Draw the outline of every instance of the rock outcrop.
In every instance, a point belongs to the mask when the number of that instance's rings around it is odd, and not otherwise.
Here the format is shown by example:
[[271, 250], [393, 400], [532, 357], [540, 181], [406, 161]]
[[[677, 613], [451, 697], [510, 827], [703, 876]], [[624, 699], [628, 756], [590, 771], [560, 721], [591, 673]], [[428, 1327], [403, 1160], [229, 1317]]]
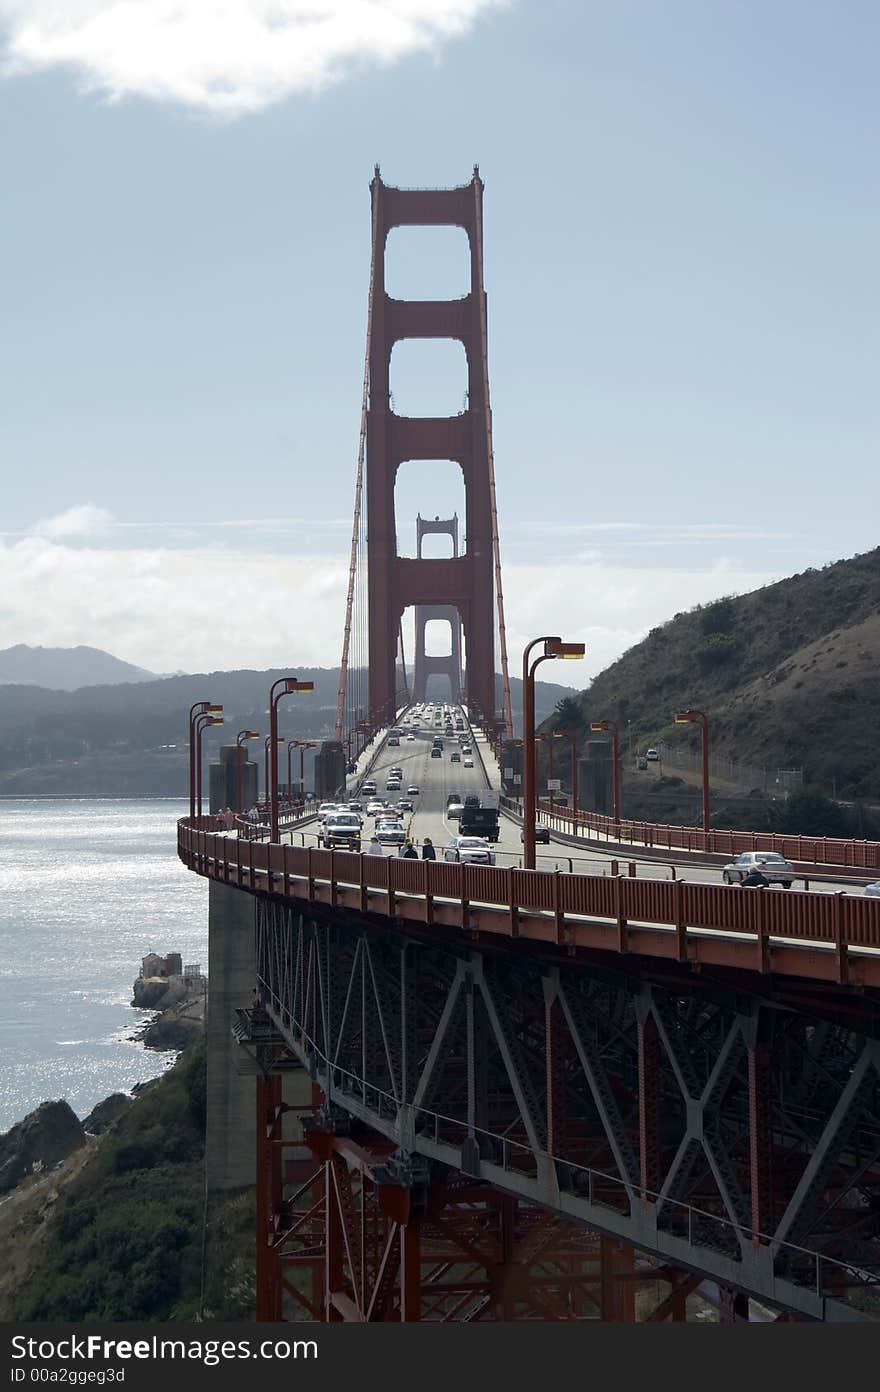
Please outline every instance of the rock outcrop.
[[49, 1169], [86, 1144], [85, 1129], [68, 1103], [62, 1099], [45, 1102], [0, 1137], [0, 1194], [6, 1193], [28, 1176]]
[[89, 1134], [98, 1135], [107, 1130], [131, 1104], [131, 1098], [125, 1093], [114, 1093], [98, 1103], [89, 1115], [84, 1119], [82, 1124], [85, 1131]]

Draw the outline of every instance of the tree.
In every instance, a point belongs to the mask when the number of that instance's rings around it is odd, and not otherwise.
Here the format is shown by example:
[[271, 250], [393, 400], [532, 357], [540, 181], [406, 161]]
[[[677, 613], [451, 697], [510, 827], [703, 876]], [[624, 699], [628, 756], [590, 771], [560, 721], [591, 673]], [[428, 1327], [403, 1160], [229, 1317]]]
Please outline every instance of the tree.
[[584, 730], [586, 724], [585, 717], [580, 703], [576, 698], [564, 697], [557, 702], [554, 711], [554, 725], [558, 728], [569, 729], [576, 732]]

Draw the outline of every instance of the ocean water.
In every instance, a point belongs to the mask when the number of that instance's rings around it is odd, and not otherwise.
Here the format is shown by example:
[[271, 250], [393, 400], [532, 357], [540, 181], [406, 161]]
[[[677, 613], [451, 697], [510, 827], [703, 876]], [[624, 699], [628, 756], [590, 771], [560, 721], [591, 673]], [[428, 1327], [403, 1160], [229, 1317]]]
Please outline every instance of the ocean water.
[[185, 963], [198, 963], [207, 974], [207, 882], [185, 870], [177, 858], [175, 822], [189, 807], [183, 800], [89, 799], [49, 800], [23, 798], [0, 801], [0, 1131], [5, 1130], [44, 1100], [65, 1097], [81, 1118], [112, 1091], [126, 1091], [161, 1072], [175, 1056], [147, 1050], [130, 1036], [150, 1015], [131, 1008], [132, 983], [147, 952], [179, 951]]

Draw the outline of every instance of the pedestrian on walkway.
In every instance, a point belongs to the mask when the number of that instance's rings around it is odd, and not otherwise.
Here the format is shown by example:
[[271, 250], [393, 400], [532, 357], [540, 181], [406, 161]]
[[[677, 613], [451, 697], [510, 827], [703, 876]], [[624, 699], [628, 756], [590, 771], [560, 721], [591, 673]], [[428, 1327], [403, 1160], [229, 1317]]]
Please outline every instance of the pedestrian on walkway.
[[373, 856], [383, 856], [384, 852], [381, 844], [378, 839], [377, 835], [374, 833], [368, 845], [366, 854]]
[[436, 860], [436, 850], [430, 837], [425, 837], [423, 842], [422, 857], [423, 860]]
[[401, 858], [418, 858], [418, 854], [411, 841], [407, 841], [400, 853]]

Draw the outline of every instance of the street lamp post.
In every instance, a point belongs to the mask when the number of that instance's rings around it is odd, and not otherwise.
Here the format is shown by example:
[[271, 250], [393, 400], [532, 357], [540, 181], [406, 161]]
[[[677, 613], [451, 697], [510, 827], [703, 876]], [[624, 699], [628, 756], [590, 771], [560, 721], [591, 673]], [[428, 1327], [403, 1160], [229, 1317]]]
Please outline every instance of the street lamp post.
[[709, 774], [708, 757], [708, 721], [704, 712], [697, 709], [688, 709], [676, 714], [674, 718], [675, 723], [701, 723], [702, 777], [702, 816], [704, 833], [708, 833], [710, 828]]
[[278, 771], [277, 744], [285, 741], [279, 739], [277, 729], [277, 706], [282, 697], [289, 694], [306, 693], [314, 691], [314, 681], [300, 681], [294, 677], [287, 676], [278, 679], [271, 684], [269, 697], [270, 731], [270, 742], [272, 746], [271, 768], [267, 768], [267, 774], [271, 771], [271, 779], [267, 781], [268, 793], [270, 804], [270, 838], [272, 842], [278, 842]]
[[[264, 737], [264, 802], [268, 805], [271, 799], [270, 746], [272, 741], [272, 737], [268, 735]], [[280, 737], [276, 737], [276, 744], [283, 742]]]
[[619, 746], [619, 730], [616, 722], [610, 720], [592, 721], [590, 726], [591, 732], [610, 732], [612, 736], [612, 764], [613, 786], [613, 815], [617, 834], [619, 837], [619, 830], [621, 814], [620, 803], [620, 769]]
[[208, 714], [217, 715], [222, 714], [223, 706], [206, 701], [201, 701], [193, 704], [189, 713], [189, 781], [190, 803], [190, 816], [195, 817], [196, 795], [195, 718], [201, 714]]
[[202, 752], [201, 739], [203, 730], [211, 726], [223, 725], [223, 717], [206, 712], [195, 715], [195, 752], [196, 768], [195, 791], [195, 803], [198, 817], [202, 817]]
[[558, 728], [553, 733], [554, 738], [568, 738], [570, 745], [570, 753], [571, 763], [570, 774], [572, 790], [572, 820], [576, 827], [578, 806], [577, 801], [577, 732], [564, 728]]
[[306, 749], [316, 748], [316, 742], [297, 740], [287, 740], [288, 774], [288, 785], [292, 787], [291, 753], [293, 748], [299, 748], [300, 752], [300, 795], [304, 800], [304, 757]]
[[259, 733], [246, 729], [238, 733], [236, 740], [236, 810], [240, 815], [243, 811], [242, 802], [242, 748], [244, 740], [254, 740], [259, 738]]
[[[523, 654], [523, 741], [524, 745], [523, 776], [523, 867], [535, 869], [535, 790], [536, 784], [535, 751], [534, 679], [536, 669], [543, 661], [557, 658], [578, 659], [584, 656], [585, 644], [565, 642], [560, 638], [544, 636], [535, 639], [526, 645]], [[532, 650], [543, 642], [543, 652], [530, 662]]]

